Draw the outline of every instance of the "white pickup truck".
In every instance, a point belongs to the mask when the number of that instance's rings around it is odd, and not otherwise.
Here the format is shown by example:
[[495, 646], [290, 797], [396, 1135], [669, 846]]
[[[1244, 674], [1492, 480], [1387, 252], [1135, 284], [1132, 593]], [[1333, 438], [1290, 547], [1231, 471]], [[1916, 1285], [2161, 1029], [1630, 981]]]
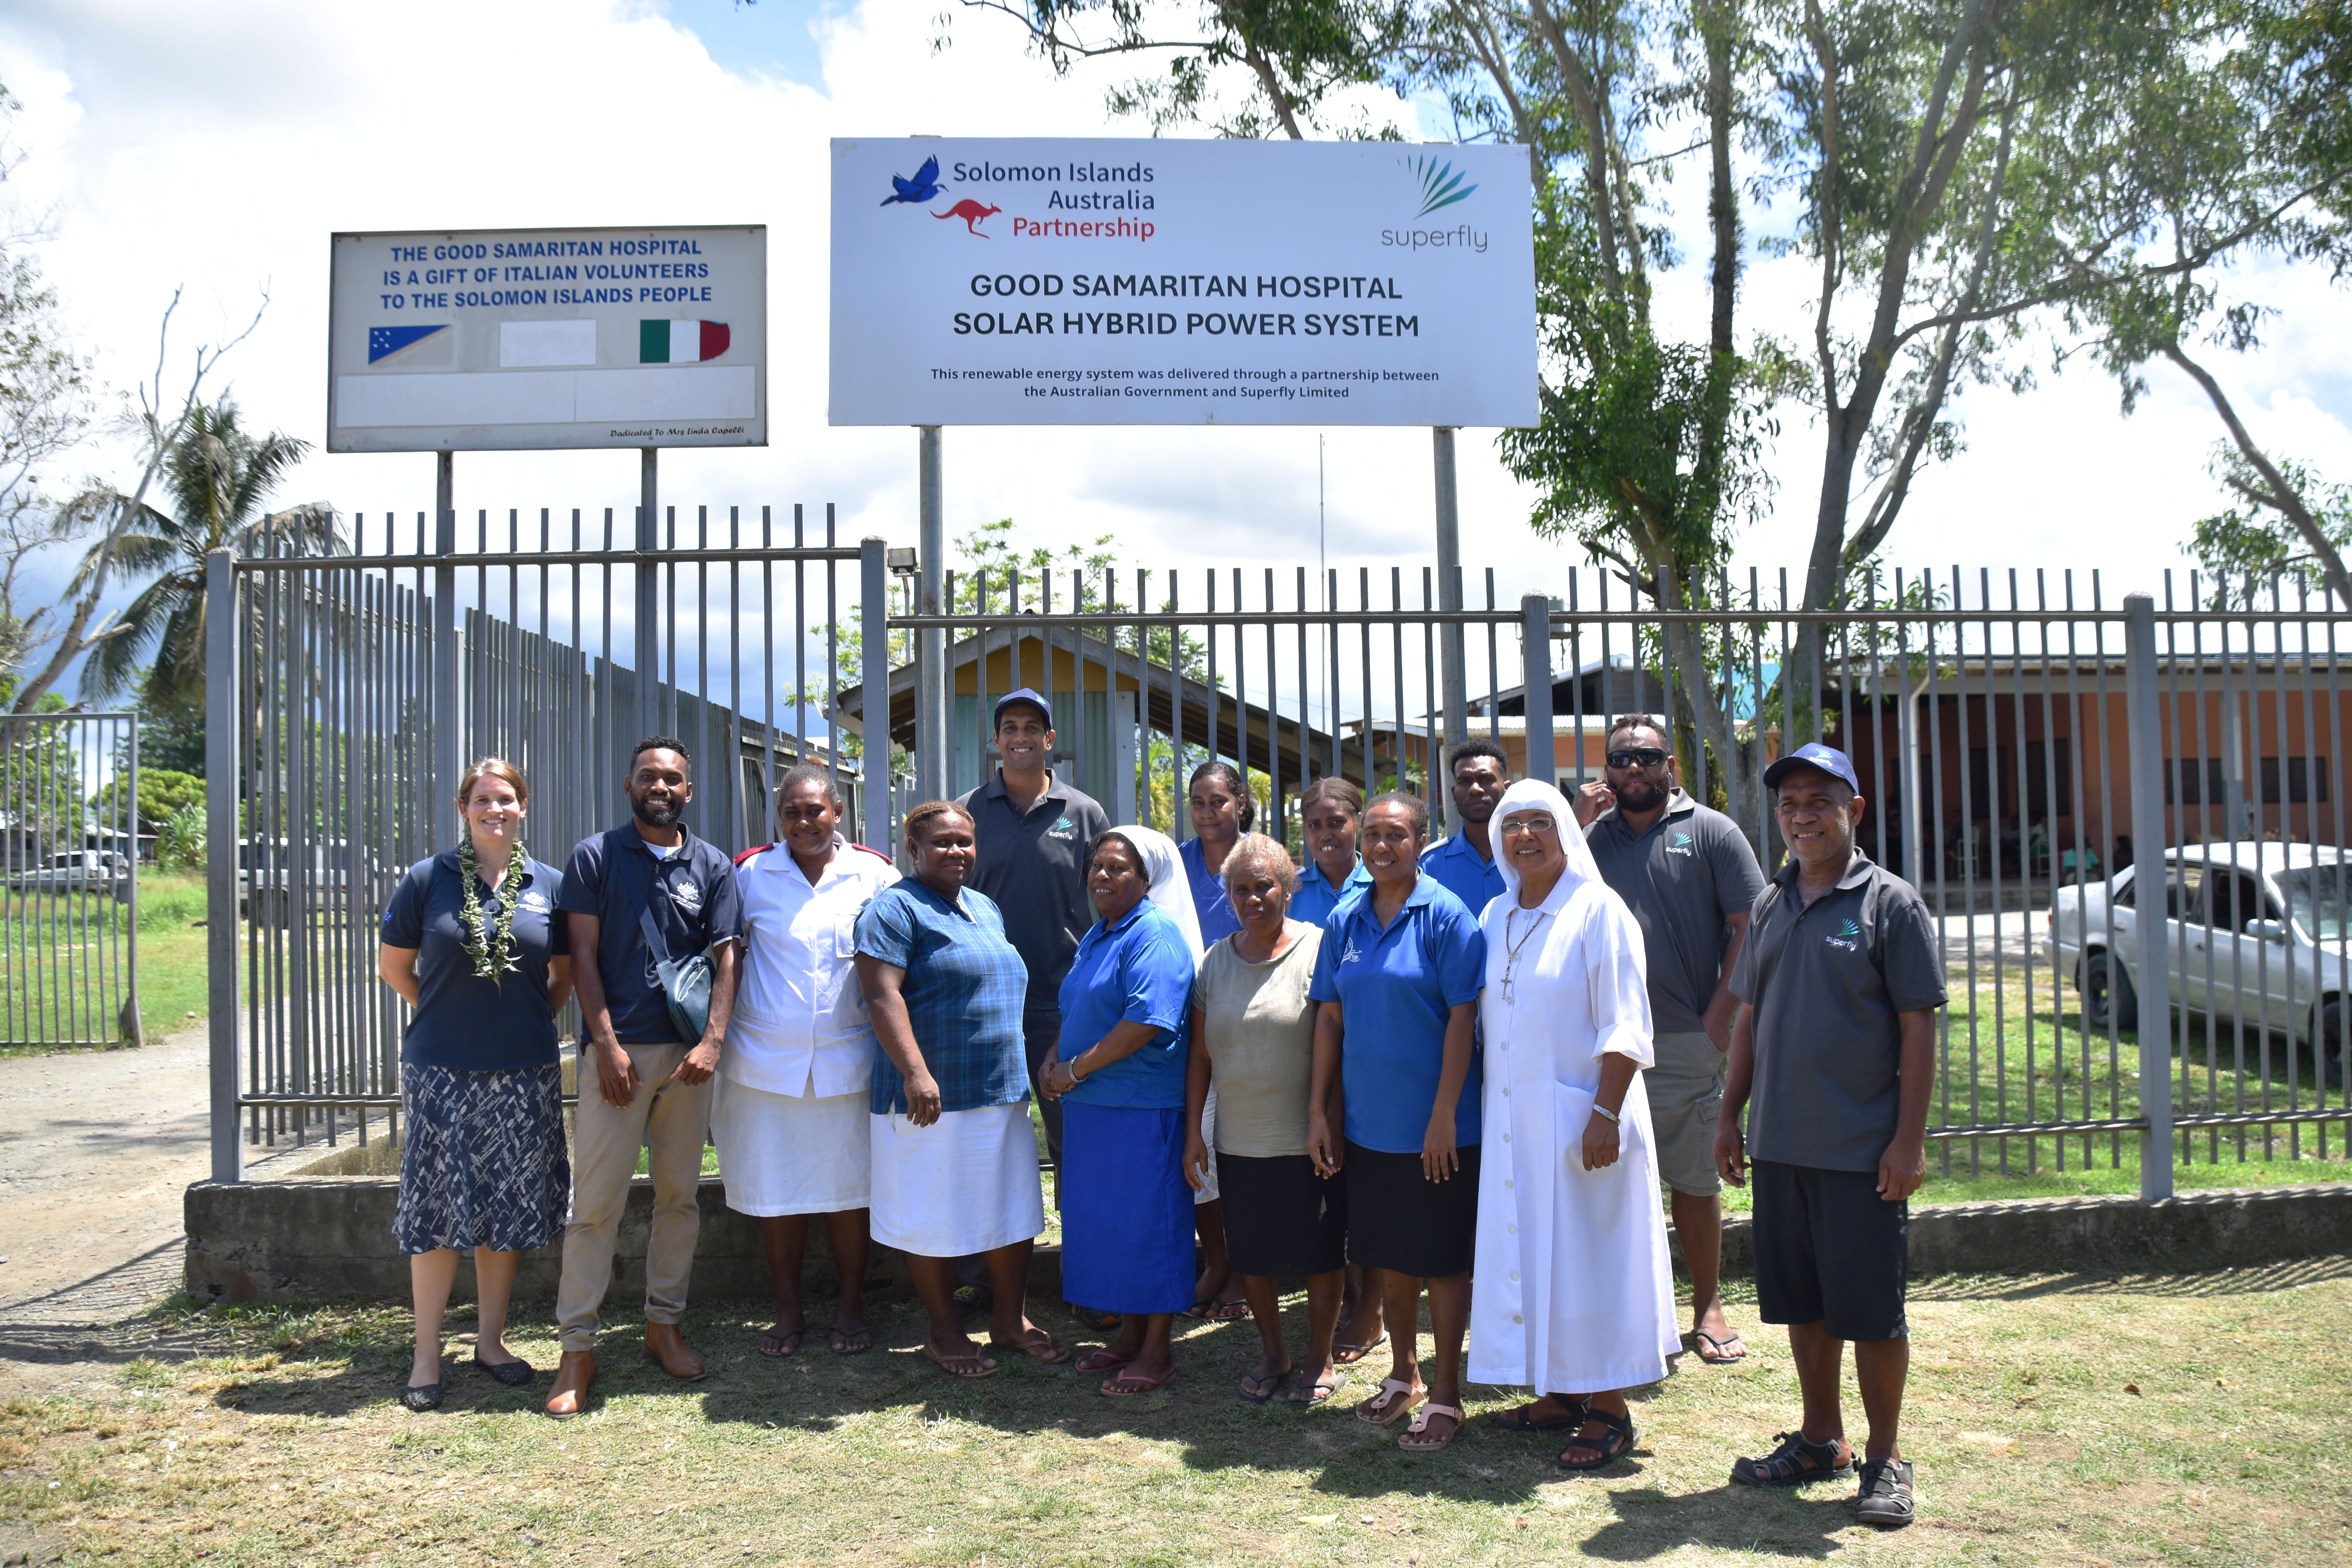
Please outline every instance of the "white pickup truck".
[[[2352, 957], [2352, 868], [2334, 847], [2250, 841], [2168, 848], [2163, 903], [2168, 989], [2174, 1005], [2213, 1019], [2285, 1033], [2300, 1047], [2321, 1040], [2327, 1085], [2343, 1083], [2347, 1020], [2345, 1010]], [[2110, 880], [2057, 888], [2048, 915], [2047, 948], [2058, 972], [2072, 974], [2091, 1028], [2135, 1028], [2141, 992], [2137, 922], [2149, 914], [2153, 900], [2141, 898], [2134, 868], [2126, 867]]]

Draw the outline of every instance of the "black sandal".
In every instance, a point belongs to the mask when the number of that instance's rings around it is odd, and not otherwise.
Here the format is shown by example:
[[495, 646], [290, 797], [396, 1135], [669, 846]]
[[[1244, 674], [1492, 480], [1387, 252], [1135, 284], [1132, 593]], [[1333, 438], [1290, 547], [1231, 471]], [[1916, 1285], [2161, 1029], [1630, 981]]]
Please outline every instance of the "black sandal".
[[[1590, 1461], [1572, 1461], [1567, 1458], [1567, 1450], [1554, 1459], [1555, 1467], [1561, 1470], [1573, 1473], [1601, 1469], [1633, 1450], [1639, 1438], [1629, 1411], [1623, 1415], [1612, 1415], [1590, 1406], [1589, 1402], [1583, 1422], [1580, 1423], [1580, 1434], [1569, 1446], [1570, 1450], [1579, 1447], [1595, 1448], [1598, 1456]], [[1601, 1423], [1607, 1430], [1599, 1439], [1587, 1439], [1580, 1436], [1580, 1426], [1590, 1422]]]
[[1859, 1488], [1853, 1512], [1858, 1521], [1880, 1527], [1899, 1528], [1911, 1524], [1916, 1517], [1916, 1498], [1913, 1484], [1913, 1466], [1906, 1459], [1868, 1460], [1861, 1466]]
[[1804, 1437], [1801, 1430], [1776, 1434], [1777, 1448], [1763, 1458], [1743, 1458], [1735, 1461], [1730, 1479], [1736, 1484], [1768, 1487], [1788, 1487], [1853, 1474], [1855, 1466], [1853, 1449], [1843, 1438], [1819, 1445]]
[[1578, 1428], [1581, 1426], [1590, 1409], [1590, 1400], [1565, 1401], [1568, 1414], [1555, 1417], [1531, 1418], [1529, 1413], [1537, 1407], [1534, 1402], [1493, 1415], [1490, 1419], [1499, 1429], [1517, 1434], [1545, 1434]]
[[443, 1402], [443, 1388], [438, 1382], [425, 1385], [404, 1385], [401, 1394], [401, 1404], [412, 1412], [424, 1413], [437, 1409]]
[[535, 1370], [526, 1362], [520, 1359], [500, 1363], [490, 1363], [484, 1361], [478, 1352], [473, 1357], [474, 1365], [501, 1384], [509, 1388], [528, 1386], [535, 1378]]

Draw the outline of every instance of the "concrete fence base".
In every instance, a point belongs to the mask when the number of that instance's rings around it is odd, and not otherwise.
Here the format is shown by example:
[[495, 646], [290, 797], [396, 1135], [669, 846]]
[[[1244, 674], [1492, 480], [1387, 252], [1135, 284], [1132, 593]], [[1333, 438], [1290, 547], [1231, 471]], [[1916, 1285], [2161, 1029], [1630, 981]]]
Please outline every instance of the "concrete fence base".
[[[2189, 1272], [2352, 1252], [2352, 1184], [2196, 1194], [2147, 1205], [2128, 1197], [2015, 1200], [1912, 1208], [1909, 1255], [1913, 1275], [2138, 1271]], [[353, 1296], [402, 1300], [409, 1290], [409, 1264], [391, 1240], [396, 1180], [343, 1177], [192, 1185], [185, 1194], [186, 1290], [197, 1303], [293, 1301]], [[723, 1181], [709, 1176], [700, 1183], [701, 1226], [692, 1288], [702, 1300], [765, 1297], [770, 1279], [759, 1223], [725, 1208]], [[651, 1181], [634, 1182], [615, 1251], [613, 1300], [641, 1295], [651, 1212]], [[520, 1261], [517, 1299], [551, 1301], [561, 1271], [560, 1240]], [[1743, 1218], [1725, 1226], [1724, 1265], [1727, 1277], [1745, 1278], [1753, 1264], [1750, 1228]], [[806, 1273], [811, 1288], [830, 1293], [835, 1274], [821, 1222], [810, 1226]], [[1059, 1249], [1039, 1247], [1030, 1273], [1031, 1294], [1050, 1300], [1059, 1293]], [[909, 1285], [904, 1256], [877, 1246], [870, 1270], [872, 1285]], [[461, 1268], [456, 1294], [471, 1299], [470, 1267]]]

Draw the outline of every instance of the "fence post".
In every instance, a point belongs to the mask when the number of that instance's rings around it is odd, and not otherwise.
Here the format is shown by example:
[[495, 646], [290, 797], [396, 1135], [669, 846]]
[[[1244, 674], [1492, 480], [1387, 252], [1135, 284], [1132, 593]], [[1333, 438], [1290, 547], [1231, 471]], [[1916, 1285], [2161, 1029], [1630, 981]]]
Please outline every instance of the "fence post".
[[[1460, 554], [1454, 429], [1446, 426], [1433, 427], [1436, 524], [1435, 533], [1438, 607], [1444, 612], [1463, 609], [1463, 584]], [[1442, 699], [1442, 749], [1431, 755], [1429, 774], [1432, 798], [1447, 802], [1450, 812], [1450, 797], [1435, 782], [1447, 775], [1446, 759], [1467, 737], [1465, 628], [1458, 621], [1442, 625], [1439, 633]], [[1449, 831], [1459, 831], [1458, 826], [1449, 823]]]
[[2166, 942], [2162, 734], [2153, 599], [2145, 594], [2126, 596], [2127, 742], [2137, 912], [2139, 1102], [2147, 1124], [2142, 1139], [2140, 1195], [2144, 1203], [2169, 1197], [2173, 1194], [2171, 1075], [2172, 1009], [2170, 1005]]
[[891, 853], [890, 793], [892, 745], [889, 717], [891, 665], [887, 624], [888, 585], [885, 540], [868, 535], [860, 542], [861, 690], [863, 745], [860, 815], [861, 843], [887, 856]]
[[1522, 621], [1526, 736], [1525, 776], [1556, 784], [1559, 773], [1552, 709], [1552, 675], [1549, 653], [1550, 601], [1547, 595], [1532, 593], [1522, 597]]
[[[945, 630], [925, 628], [915, 635], [915, 662], [917, 732], [915, 762], [918, 795], [925, 799], [943, 798], [950, 792]], [[917, 615], [933, 616], [943, 614], [945, 557], [940, 426], [919, 426], [919, 541]]]
[[242, 1145], [238, 1110], [238, 1026], [237, 964], [239, 845], [239, 736], [236, 595], [232, 552], [221, 548], [207, 552], [205, 586], [207, 991], [212, 1181], [234, 1183], [242, 1179]]
[[428, 842], [437, 842], [443, 829], [436, 827], [437, 814], [453, 796], [463, 766], [457, 609], [457, 523], [453, 498], [444, 489], [436, 516], [432, 628], [432, 679], [433, 772], [423, 805], [423, 827]]

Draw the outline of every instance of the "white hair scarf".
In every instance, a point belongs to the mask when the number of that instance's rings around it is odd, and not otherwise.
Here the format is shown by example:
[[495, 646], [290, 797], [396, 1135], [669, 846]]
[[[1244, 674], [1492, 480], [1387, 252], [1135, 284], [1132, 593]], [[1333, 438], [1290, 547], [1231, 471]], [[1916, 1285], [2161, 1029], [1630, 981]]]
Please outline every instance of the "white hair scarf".
[[1531, 813], [1549, 813], [1554, 819], [1567, 859], [1565, 879], [1600, 881], [1601, 874], [1567, 797], [1553, 784], [1534, 779], [1521, 779], [1508, 787], [1492, 817], [1489, 829], [1496, 866], [1506, 885], [1506, 895], [1516, 906], [1521, 879], [1499, 834], [1504, 822], [1512, 816]]
[[1148, 900], [1178, 925], [1196, 965], [1204, 953], [1204, 945], [1189, 881], [1174, 842], [1160, 831], [1139, 824], [1114, 827], [1109, 832], [1124, 839], [1134, 850], [1148, 881]]

